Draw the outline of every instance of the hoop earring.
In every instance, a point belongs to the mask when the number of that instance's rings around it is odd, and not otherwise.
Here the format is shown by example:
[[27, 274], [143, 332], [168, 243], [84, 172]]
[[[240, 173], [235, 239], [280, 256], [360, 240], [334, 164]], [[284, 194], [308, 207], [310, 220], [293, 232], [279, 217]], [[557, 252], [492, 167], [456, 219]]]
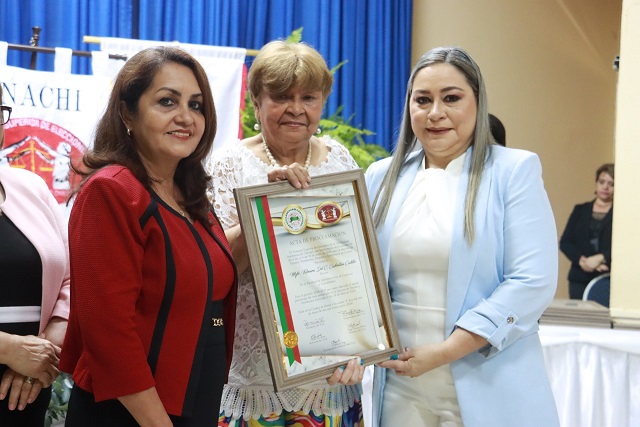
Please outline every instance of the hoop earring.
[[261, 125], [258, 121], [258, 123], [254, 124], [253, 129], [256, 131], [260, 131], [261, 129]]

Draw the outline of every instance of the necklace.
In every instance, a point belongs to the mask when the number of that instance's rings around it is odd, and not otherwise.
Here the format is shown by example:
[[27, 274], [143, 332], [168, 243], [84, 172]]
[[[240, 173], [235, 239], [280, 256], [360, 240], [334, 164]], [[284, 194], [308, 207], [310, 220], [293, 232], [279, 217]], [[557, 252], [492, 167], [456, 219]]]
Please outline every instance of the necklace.
[[[262, 144], [268, 159], [269, 159], [271, 166], [276, 167], [281, 167], [279, 163], [276, 161], [268, 147], [266, 139], [264, 135], [265, 134], [261, 134], [262, 138]], [[311, 162], [312, 148], [311, 140], [310, 138], [308, 147], [308, 151], [303, 169], [307, 170], [309, 167]]]
[[183, 210], [174, 197], [169, 195], [162, 184], [158, 184], [158, 187], [163, 191], [161, 191], [166, 198], [173, 203], [167, 203], [168, 205], [178, 212], [181, 216], [186, 217], [184, 210]]

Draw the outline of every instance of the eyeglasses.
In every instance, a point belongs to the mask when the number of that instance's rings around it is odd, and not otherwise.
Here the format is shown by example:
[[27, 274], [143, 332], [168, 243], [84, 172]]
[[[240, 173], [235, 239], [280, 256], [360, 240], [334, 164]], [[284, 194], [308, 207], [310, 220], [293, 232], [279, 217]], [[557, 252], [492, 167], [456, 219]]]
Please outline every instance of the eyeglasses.
[[6, 124], [9, 120], [11, 116], [12, 111], [12, 107], [2, 105], [1, 104], [0, 109], [2, 112], [2, 116], [1, 125], [2, 125]]

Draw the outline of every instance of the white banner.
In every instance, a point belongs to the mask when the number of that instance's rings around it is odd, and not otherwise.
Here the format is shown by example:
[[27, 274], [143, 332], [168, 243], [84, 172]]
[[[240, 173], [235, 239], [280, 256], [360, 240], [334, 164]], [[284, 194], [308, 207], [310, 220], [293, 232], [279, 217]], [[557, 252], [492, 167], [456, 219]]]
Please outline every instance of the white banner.
[[9, 66], [0, 66], [0, 81], [3, 91], [3, 103], [13, 108], [10, 121], [4, 126], [5, 132], [4, 146], [0, 148], [0, 166], [9, 166], [27, 169], [40, 175], [46, 182], [59, 203], [65, 202], [71, 186], [79, 178], [70, 171], [70, 161], [77, 163], [92, 140], [95, 126], [107, 103], [111, 88], [111, 80], [105, 77], [85, 75], [73, 75], [73, 79], [67, 74], [30, 70]]
[[[183, 43], [100, 37], [101, 50], [113, 54], [119, 54], [130, 57], [145, 48], [161, 45], [168, 45], [180, 47], [195, 57], [201, 64], [207, 73], [213, 94], [217, 116], [217, 132], [214, 141], [214, 150], [223, 146], [225, 142], [237, 140], [240, 126], [240, 109], [241, 99], [244, 95], [242, 88], [242, 74], [247, 49], [228, 47], [197, 45]], [[117, 59], [110, 59], [106, 64], [98, 65], [94, 62], [93, 74], [107, 75], [114, 79], [118, 72], [125, 62]]]

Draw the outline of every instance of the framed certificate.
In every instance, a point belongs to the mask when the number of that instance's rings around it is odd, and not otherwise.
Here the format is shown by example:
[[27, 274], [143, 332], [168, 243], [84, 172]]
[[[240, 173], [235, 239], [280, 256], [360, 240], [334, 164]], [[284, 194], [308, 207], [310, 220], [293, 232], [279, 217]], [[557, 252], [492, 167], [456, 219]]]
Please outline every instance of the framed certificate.
[[337, 367], [345, 365], [352, 357], [360, 356], [367, 365], [387, 360], [401, 349], [385, 276], [383, 270], [362, 169], [314, 177], [309, 188], [302, 190], [294, 189], [287, 181], [234, 189], [234, 193], [241, 226], [246, 239], [255, 286], [255, 290], [274, 386], [277, 391], [329, 378]]

